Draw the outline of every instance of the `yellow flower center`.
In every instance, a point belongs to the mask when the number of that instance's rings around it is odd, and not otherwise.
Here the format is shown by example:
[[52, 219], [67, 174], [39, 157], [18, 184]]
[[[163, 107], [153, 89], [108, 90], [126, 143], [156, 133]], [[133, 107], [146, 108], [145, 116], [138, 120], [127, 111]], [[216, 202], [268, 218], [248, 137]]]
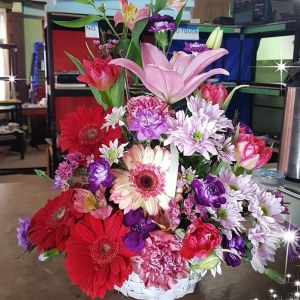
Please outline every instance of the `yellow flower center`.
[[137, 11], [137, 8], [131, 3], [123, 9], [123, 13], [125, 22], [123, 23], [127, 24], [133, 21], [133, 19]]
[[96, 199], [93, 194], [89, 194], [86, 198], [85, 200], [86, 202], [86, 206], [89, 211], [91, 211], [95, 209], [96, 209], [97, 205], [97, 203]]

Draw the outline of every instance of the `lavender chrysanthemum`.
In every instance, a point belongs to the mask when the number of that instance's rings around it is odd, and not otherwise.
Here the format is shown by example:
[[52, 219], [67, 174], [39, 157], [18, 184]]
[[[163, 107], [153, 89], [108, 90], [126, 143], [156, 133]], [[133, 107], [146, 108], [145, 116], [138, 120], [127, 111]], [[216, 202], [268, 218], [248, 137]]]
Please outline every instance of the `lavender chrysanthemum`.
[[159, 138], [161, 134], [165, 132], [167, 128], [167, 124], [162, 116], [158, 114], [158, 112], [153, 109], [146, 109], [148, 110], [141, 111], [137, 113], [135, 118], [129, 125], [129, 129], [132, 131], [138, 131], [137, 136], [138, 140], [143, 141], [147, 139], [157, 139]]
[[101, 160], [96, 160], [93, 162], [89, 164], [88, 171], [88, 181], [90, 188], [90, 190], [94, 193], [99, 189], [101, 185], [105, 187], [109, 186], [112, 183], [113, 177], [112, 173], [110, 171], [110, 166], [108, 162], [103, 159], [99, 159]]
[[32, 247], [32, 246], [28, 240], [27, 237], [27, 232], [29, 227], [31, 223], [31, 219], [27, 217], [27, 218], [24, 219], [20, 218], [18, 220], [17, 234], [18, 244], [21, 247], [25, 250], [27, 251], [31, 249]]
[[191, 186], [195, 193], [196, 201], [200, 204], [205, 206], [219, 208], [222, 204], [226, 203], [226, 199], [224, 196], [225, 191], [224, 187], [222, 183], [217, 177], [211, 176], [205, 176], [207, 177], [203, 180], [194, 180], [191, 185]]
[[143, 250], [145, 244], [145, 240], [149, 237], [150, 232], [159, 228], [155, 223], [153, 223], [150, 217], [145, 218], [143, 208], [139, 208], [136, 210], [131, 210], [126, 214], [125, 214], [123, 219], [123, 223], [126, 227], [130, 227], [131, 231], [127, 233], [124, 237], [124, 244], [130, 251], [135, 252], [139, 252]]
[[152, 32], [175, 31], [176, 27], [175, 22], [173, 17], [168, 15], [162, 15], [155, 13], [151, 16], [151, 17], [149, 21], [150, 22], [150, 26], [149, 31]]
[[234, 145], [233, 145], [231, 137], [225, 138], [225, 135], [223, 138], [219, 140], [219, 142], [221, 145], [221, 147], [217, 147], [218, 156], [218, 160], [221, 161], [223, 161], [229, 164], [230, 164], [236, 160], [234, 154]]
[[224, 252], [223, 256], [225, 261], [227, 265], [234, 267], [240, 266], [241, 262], [241, 258], [238, 256], [244, 256], [245, 254], [247, 249], [245, 245], [243, 237], [242, 237], [238, 235], [234, 235], [231, 240], [226, 238], [228, 237], [223, 237], [222, 243], [222, 247], [230, 250], [237, 253], [238, 255], [232, 254], [234, 253]]

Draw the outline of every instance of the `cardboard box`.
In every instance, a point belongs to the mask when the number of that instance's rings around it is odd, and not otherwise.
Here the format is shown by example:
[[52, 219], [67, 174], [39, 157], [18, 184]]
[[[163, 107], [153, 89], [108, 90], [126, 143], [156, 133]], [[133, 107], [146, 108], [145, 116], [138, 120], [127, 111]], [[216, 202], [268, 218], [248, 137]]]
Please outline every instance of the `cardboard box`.
[[211, 22], [217, 17], [224, 16], [224, 17], [228, 17], [229, 16], [230, 6], [230, 0], [196, 0], [195, 2], [195, 6], [192, 11], [192, 18], [195, 19], [200, 19], [201, 24], [202, 23]]

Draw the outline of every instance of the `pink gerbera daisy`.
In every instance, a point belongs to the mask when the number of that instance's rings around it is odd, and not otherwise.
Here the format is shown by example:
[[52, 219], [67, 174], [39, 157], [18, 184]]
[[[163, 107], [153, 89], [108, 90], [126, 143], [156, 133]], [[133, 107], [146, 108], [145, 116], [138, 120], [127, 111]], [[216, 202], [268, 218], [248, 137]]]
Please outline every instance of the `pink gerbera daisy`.
[[111, 193], [110, 200], [118, 204], [120, 209], [127, 213], [130, 209], [134, 210], [140, 207], [144, 208], [150, 215], [157, 215], [161, 208], [165, 210], [169, 209], [170, 194], [169, 181], [169, 171], [171, 163], [170, 152], [165, 148], [157, 146], [153, 149], [149, 147], [144, 148], [141, 144], [132, 146], [124, 156], [123, 161], [127, 169], [127, 170], [116, 169], [112, 171], [116, 178]]

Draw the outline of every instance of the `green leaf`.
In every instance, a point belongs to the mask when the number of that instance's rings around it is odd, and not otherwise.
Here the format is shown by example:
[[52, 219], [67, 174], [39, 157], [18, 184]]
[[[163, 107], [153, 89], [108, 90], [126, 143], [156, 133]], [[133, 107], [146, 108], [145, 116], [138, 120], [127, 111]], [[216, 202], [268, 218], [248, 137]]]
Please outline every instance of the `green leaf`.
[[49, 180], [52, 180], [44, 171], [36, 169], [34, 169], [35, 172], [37, 176], [39, 176], [41, 178]]
[[75, 0], [75, 2], [77, 2], [81, 4], [86, 4], [94, 6], [95, 3], [94, 0]]
[[167, 1], [168, 0], [156, 0], [155, 5], [155, 10], [154, 12], [156, 13], [165, 8]]
[[276, 282], [280, 284], [285, 284], [285, 278], [284, 274], [283, 274], [280, 272], [272, 268], [266, 267], [265, 270], [265, 274], [270, 278]]
[[85, 44], [88, 51], [91, 57], [95, 60], [95, 56], [94, 55], [90, 49], [87, 42]]
[[209, 256], [202, 260], [201, 260], [199, 264], [193, 265], [193, 269], [200, 269], [209, 270], [217, 266], [220, 260], [218, 256], [214, 253], [211, 253]]
[[110, 102], [112, 106], [116, 106], [119, 107], [123, 105], [124, 105], [124, 83], [125, 71], [123, 70], [120, 76], [112, 87], [110, 91]]
[[45, 252], [40, 254], [39, 256], [39, 260], [41, 261], [45, 261], [50, 259], [56, 256], [60, 253], [57, 249], [51, 249]]
[[177, 29], [178, 27], [179, 26], [183, 15], [184, 9], [184, 8], [183, 6], [177, 15], [175, 19], [175, 24]]
[[[108, 106], [107, 103], [106, 103], [103, 101], [102, 100], [100, 91], [96, 88], [90, 85], [89, 86], [89, 87], [98, 104], [100, 105], [106, 110]], [[65, 51], [66, 55], [68, 56], [78, 69], [82, 75], [85, 75], [85, 73], [82, 65], [80, 61], [69, 53]]]
[[213, 173], [218, 176], [222, 168], [228, 168], [229, 166], [229, 164], [227, 162], [223, 161], [221, 161], [216, 168]]
[[236, 86], [229, 94], [223, 104], [222, 108], [225, 112], [226, 111], [228, 107], [235, 92], [236, 91], [241, 88], [250, 86], [248, 85], [238, 85], [240, 86]]
[[54, 23], [63, 27], [72, 28], [80, 28], [90, 24], [96, 21], [98, 21], [102, 19], [102, 17], [94, 15], [88, 15], [76, 20], [66, 21], [54, 21]]
[[139, 39], [141, 34], [145, 28], [148, 22], [148, 18], [144, 19], [143, 19], [137, 22], [132, 30], [132, 42], [140, 51]]
[[175, 234], [181, 239], [183, 239], [185, 235], [185, 230], [182, 228], [178, 228], [175, 230]]

